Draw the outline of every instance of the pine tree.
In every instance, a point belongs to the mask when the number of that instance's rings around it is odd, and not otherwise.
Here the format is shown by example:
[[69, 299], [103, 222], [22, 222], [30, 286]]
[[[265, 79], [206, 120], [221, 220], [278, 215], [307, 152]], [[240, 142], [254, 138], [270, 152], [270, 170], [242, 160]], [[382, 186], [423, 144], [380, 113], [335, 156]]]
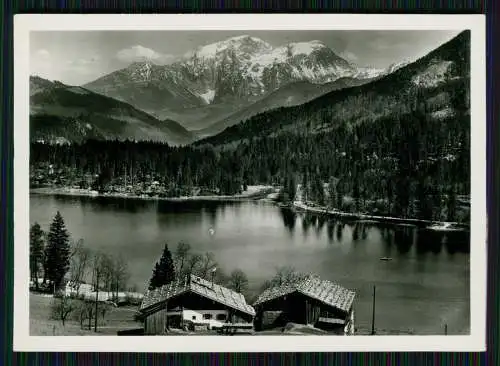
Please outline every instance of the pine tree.
[[162, 269], [163, 273], [163, 283], [161, 284], [166, 284], [171, 282], [175, 280], [175, 268], [171, 253], [168, 247], [168, 244], [165, 244], [164, 250], [161, 258], [160, 259], [160, 268]]
[[360, 184], [359, 179], [356, 175], [353, 182], [353, 191], [352, 195], [354, 202], [355, 208], [355, 212], [358, 213], [359, 213], [361, 208], [360, 205]]
[[166, 243], [160, 260], [155, 265], [153, 272], [152, 278], [150, 280], [149, 289], [151, 290], [172, 282], [175, 280], [175, 269], [174, 264], [171, 253]]
[[335, 205], [337, 208], [337, 209], [341, 211], [343, 207], [343, 198], [344, 194], [343, 187], [344, 183], [343, 180], [339, 179], [336, 186], [336, 200]]
[[310, 199], [309, 188], [309, 178], [307, 170], [303, 173], [302, 177], [301, 192], [301, 198], [302, 202], [306, 202]]
[[336, 206], [337, 200], [337, 194], [335, 185], [335, 181], [334, 177], [331, 177], [328, 184], [328, 190], [329, 194], [328, 199], [328, 205], [332, 208]]
[[289, 174], [288, 183], [288, 198], [291, 202], [295, 201], [297, 188], [297, 184], [295, 176], [293, 173], [291, 173]]
[[44, 249], [43, 232], [39, 224], [35, 222], [32, 226], [30, 232], [30, 270], [31, 278], [34, 282], [37, 291], [39, 288], [39, 280], [38, 282], [40, 267], [43, 263]]
[[425, 220], [432, 220], [433, 216], [433, 209], [431, 199], [430, 199], [428, 183], [422, 178], [417, 182], [416, 193], [416, 197], [418, 202], [417, 205], [417, 212], [418, 218]]
[[281, 200], [284, 202], [293, 202], [295, 199], [297, 186], [294, 174], [292, 173], [288, 173], [285, 179], [284, 185], [281, 196]]
[[153, 290], [161, 286], [162, 285], [159, 285], [160, 268], [159, 264], [157, 261], [153, 270], [152, 276], [149, 283], [149, 290]]
[[452, 186], [450, 187], [447, 193], [447, 220], [451, 222], [456, 220], [456, 208], [457, 204], [456, 193]]
[[440, 186], [434, 182], [434, 186], [431, 190], [431, 195], [433, 203], [433, 220], [437, 220], [438, 221], [442, 220], [442, 212], [443, 208], [442, 203], [442, 190]]
[[46, 251], [46, 264], [48, 272], [47, 277], [57, 289], [62, 284], [64, 277], [69, 270], [70, 262], [70, 253], [69, 234], [67, 230], [62, 216], [58, 210], [49, 229]]
[[311, 189], [311, 197], [314, 202], [322, 206], [325, 204], [325, 194], [324, 190], [323, 183], [319, 174], [318, 173], [314, 176]]

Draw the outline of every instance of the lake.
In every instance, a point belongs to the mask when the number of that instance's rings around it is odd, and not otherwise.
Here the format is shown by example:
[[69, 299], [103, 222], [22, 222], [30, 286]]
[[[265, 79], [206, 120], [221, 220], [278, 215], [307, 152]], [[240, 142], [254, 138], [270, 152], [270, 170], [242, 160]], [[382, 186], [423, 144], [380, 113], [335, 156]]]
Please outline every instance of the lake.
[[[160, 256], [165, 242], [173, 250], [179, 241], [186, 241], [197, 252], [213, 252], [221, 268], [228, 272], [238, 267], [247, 274], [252, 287], [257, 288], [264, 281], [271, 278], [279, 266], [292, 266], [302, 272], [313, 272], [322, 277], [356, 291], [355, 309], [356, 327], [366, 330], [371, 328], [373, 286], [376, 286], [375, 327], [381, 331], [410, 332], [417, 334], [443, 334], [446, 323], [450, 334], [469, 334], [470, 311], [469, 232], [446, 233], [427, 230], [409, 226], [381, 224], [366, 222], [342, 221], [311, 214], [298, 214], [265, 201], [225, 202], [170, 202], [97, 197], [54, 196], [30, 194], [30, 222], [38, 222], [46, 231], [57, 210], [61, 212], [73, 239], [83, 238], [87, 247], [120, 254], [127, 260], [131, 277], [130, 282], [142, 290], [150, 277], [154, 263]], [[391, 257], [390, 261], [381, 261], [381, 257]]]

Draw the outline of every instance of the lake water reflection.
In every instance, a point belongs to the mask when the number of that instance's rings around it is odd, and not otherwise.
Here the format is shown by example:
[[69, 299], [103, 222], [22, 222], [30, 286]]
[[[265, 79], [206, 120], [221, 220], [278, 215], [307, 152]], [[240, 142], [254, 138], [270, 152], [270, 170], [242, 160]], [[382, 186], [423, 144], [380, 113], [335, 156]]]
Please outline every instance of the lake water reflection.
[[[444, 323], [448, 325], [448, 334], [468, 334], [470, 314], [469, 299], [469, 234], [464, 232], [447, 233], [432, 231], [409, 226], [383, 225], [370, 222], [339, 221], [323, 216], [296, 213], [267, 202], [258, 201], [242, 202], [162, 202], [124, 199], [36, 195], [32, 194], [30, 204], [30, 222], [39, 222], [46, 230], [57, 209], [61, 212], [74, 239], [83, 238], [87, 246], [121, 254], [128, 260], [132, 283], [142, 289], [150, 277], [152, 268], [166, 242], [173, 248], [181, 240], [187, 242], [198, 252], [213, 251], [221, 267], [228, 272], [238, 267], [247, 273], [252, 286], [256, 287], [274, 274], [276, 267], [286, 265], [295, 267], [299, 271], [316, 273], [322, 277], [357, 291], [356, 308], [356, 323], [359, 328], [369, 329], [371, 325], [372, 299], [373, 285], [377, 286], [376, 325], [378, 329], [412, 331], [418, 334], [443, 334]], [[382, 256], [392, 258], [388, 261], [381, 261]]]

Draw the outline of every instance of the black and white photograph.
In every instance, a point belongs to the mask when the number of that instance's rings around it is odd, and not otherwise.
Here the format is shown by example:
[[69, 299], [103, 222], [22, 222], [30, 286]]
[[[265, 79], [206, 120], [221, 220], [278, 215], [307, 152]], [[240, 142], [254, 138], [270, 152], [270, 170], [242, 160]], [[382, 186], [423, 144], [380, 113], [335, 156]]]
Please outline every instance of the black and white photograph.
[[[18, 21], [15, 42], [15, 196], [15, 342], [30, 350], [74, 350], [118, 351], [203, 350], [286, 350], [356, 350], [398, 347], [402, 350], [480, 350], [485, 341], [486, 265], [484, 19], [480, 16], [373, 16], [275, 16], [248, 15], [232, 18], [218, 16], [94, 17], [43, 16]], [[181, 336], [198, 336], [193, 343]]]

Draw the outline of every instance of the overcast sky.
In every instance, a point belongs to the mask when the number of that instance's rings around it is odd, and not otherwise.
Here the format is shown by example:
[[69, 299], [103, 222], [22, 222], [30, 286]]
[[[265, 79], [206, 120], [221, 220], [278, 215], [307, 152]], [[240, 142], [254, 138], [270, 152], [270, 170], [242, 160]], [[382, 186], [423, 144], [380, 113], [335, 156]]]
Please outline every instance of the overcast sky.
[[420, 57], [457, 35], [459, 31], [346, 31], [331, 30], [327, 31], [248, 31], [243, 32], [225, 31], [56, 31], [30, 32], [30, 66], [31, 74], [73, 85], [81, 85], [108, 73], [125, 67], [132, 62], [148, 57], [160, 64], [170, 63], [176, 58], [197, 47], [244, 34], [260, 38], [274, 46], [280, 46], [292, 42], [321, 40], [339, 55], [361, 66], [369, 66], [379, 68], [387, 67], [392, 63]]

